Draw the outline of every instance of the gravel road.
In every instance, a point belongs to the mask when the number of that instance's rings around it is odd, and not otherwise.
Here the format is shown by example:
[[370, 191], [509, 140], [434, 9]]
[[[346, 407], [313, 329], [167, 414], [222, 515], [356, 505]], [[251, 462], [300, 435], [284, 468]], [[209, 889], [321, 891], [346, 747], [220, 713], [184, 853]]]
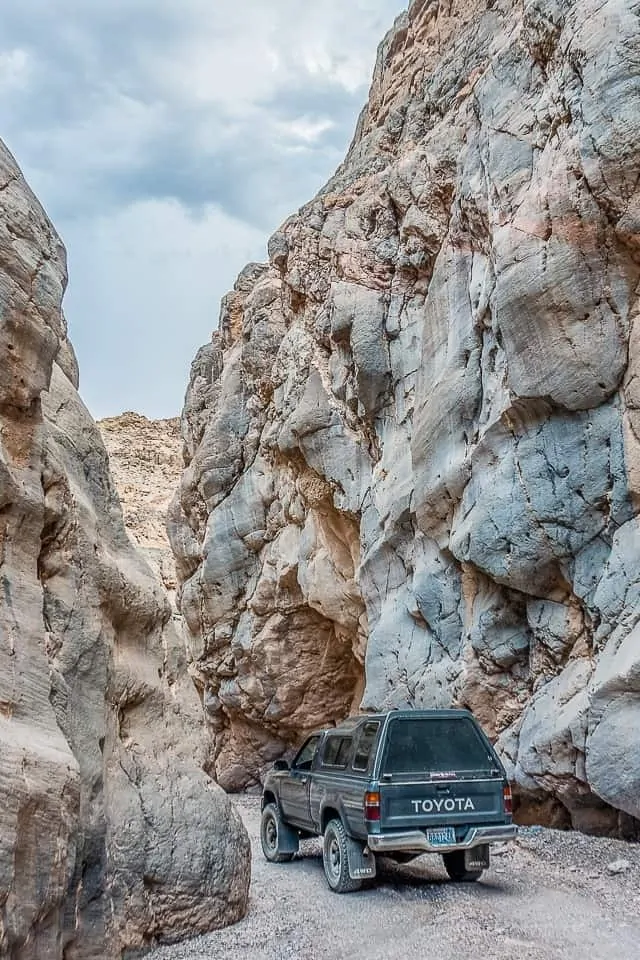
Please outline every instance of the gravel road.
[[324, 878], [319, 841], [304, 842], [300, 857], [288, 864], [275, 865], [264, 862], [259, 843], [260, 798], [244, 797], [236, 801], [253, 843], [253, 875], [248, 916], [234, 927], [146, 954], [146, 960], [432, 960], [635, 960], [640, 960], [640, 845], [528, 827], [516, 843], [505, 845], [481, 880], [468, 886], [450, 883], [437, 857], [426, 856], [403, 867], [381, 860], [376, 887], [344, 896], [330, 893]]

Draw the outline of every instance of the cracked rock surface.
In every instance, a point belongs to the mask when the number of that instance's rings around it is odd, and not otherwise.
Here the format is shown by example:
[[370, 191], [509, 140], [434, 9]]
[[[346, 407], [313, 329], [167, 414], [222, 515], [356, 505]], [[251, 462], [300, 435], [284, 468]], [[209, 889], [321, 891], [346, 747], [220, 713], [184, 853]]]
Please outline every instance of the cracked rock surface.
[[313, 726], [334, 721], [355, 707], [467, 705], [496, 740], [518, 789], [521, 817], [607, 833], [634, 834], [640, 814], [640, 530], [639, 308], [640, 234], [640, 6], [637, 0], [415, 0], [380, 46], [372, 88], [347, 158], [324, 189], [270, 239], [268, 264], [249, 264], [223, 302], [220, 329], [195, 359], [182, 420], [188, 463], [169, 520], [186, 621], [213, 740], [210, 763], [222, 784], [237, 789], [258, 782], [266, 765]]
[[247, 833], [223, 792], [201, 770], [204, 743], [200, 705], [186, 670], [184, 649], [172, 625], [170, 604], [160, 581], [127, 536], [100, 433], [77, 394], [78, 370], [61, 309], [67, 271], [63, 246], [6, 148], [0, 144], [0, 956], [16, 960], [83, 960], [119, 957], [124, 949], [219, 926], [244, 914], [249, 880], [249, 855]]

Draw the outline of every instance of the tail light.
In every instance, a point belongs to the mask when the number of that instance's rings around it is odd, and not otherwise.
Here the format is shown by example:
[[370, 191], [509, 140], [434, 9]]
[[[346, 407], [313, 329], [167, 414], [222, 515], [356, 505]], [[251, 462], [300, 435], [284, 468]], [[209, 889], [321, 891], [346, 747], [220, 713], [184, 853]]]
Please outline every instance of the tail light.
[[505, 814], [511, 815], [513, 811], [513, 807], [512, 792], [510, 784], [505, 784], [503, 788], [503, 806]]
[[378, 791], [365, 792], [364, 809], [364, 816], [367, 821], [379, 821], [381, 816], [380, 805], [380, 795]]

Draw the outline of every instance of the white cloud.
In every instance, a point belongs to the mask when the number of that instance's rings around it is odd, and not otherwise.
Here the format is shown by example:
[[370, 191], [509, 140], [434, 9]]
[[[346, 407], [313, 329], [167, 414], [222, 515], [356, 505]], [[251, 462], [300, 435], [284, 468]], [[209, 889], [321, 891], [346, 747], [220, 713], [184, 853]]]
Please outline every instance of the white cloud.
[[71, 334], [82, 361], [80, 393], [96, 417], [115, 414], [124, 409], [147, 410], [160, 417], [178, 414], [195, 352], [217, 326], [219, 301], [247, 261], [265, 258], [264, 234], [210, 207], [197, 217], [189, 215], [178, 202], [152, 200], [136, 203], [114, 215], [62, 226], [70, 253], [70, 283], [66, 300]]
[[306, 144], [311, 144], [315, 142], [325, 133], [334, 128], [334, 124], [332, 120], [328, 118], [315, 120], [304, 116], [292, 121], [276, 123], [275, 127], [278, 131], [285, 139], [301, 141]]
[[367, 85], [370, 78], [373, 50], [402, 4], [391, 0], [349, 0], [319, 0], [313, 3], [296, 0], [234, 0], [213, 4], [191, 0], [185, 4], [185, 16], [197, 29], [183, 37], [182, 43], [173, 48], [169, 61], [154, 60], [153, 67], [156, 80], [173, 91], [180, 89], [185, 96], [193, 96], [202, 101], [226, 105], [234, 112], [264, 100], [305, 73], [343, 87], [349, 94]]
[[402, 0], [78, 0], [25, 0], [3, 6], [3, 30], [0, 39], [0, 91], [3, 97], [3, 135], [68, 245], [71, 279], [66, 309], [79, 357], [84, 395], [96, 414], [133, 406], [151, 415], [176, 412], [182, 401], [190, 357], [216, 325], [219, 299], [248, 257], [262, 256], [268, 235], [282, 219], [314, 195], [341, 161], [366, 94], [378, 42], [403, 7]]
[[29, 70], [30, 66], [29, 57], [26, 51], [19, 48], [8, 50], [0, 54], [0, 93], [7, 93], [13, 88], [22, 88], [26, 87], [29, 81]]

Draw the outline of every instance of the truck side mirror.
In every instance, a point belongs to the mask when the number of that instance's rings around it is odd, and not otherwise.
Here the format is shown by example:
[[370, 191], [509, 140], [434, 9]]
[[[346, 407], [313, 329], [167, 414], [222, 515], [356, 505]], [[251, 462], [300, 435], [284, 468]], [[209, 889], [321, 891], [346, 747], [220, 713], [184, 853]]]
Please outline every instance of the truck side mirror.
[[274, 762], [273, 769], [276, 771], [284, 771], [289, 770], [289, 763], [283, 759], [279, 759]]

